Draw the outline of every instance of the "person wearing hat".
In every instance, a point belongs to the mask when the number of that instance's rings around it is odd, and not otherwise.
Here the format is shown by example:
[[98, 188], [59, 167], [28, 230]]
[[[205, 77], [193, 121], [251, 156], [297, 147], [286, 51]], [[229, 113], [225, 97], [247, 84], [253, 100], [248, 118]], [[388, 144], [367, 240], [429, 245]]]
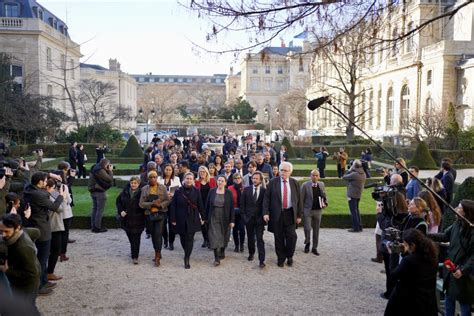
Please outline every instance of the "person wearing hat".
[[154, 261], [156, 266], [160, 266], [162, 245], [163, 227], [170, 201], [167, 189], [165, 185], [158, 183], [158, 175], [156, 171], [150, 171], [148, 174], [148, 185], [144, 186], [141, 191], [139, 206], [145, 210], [145, 213], [149, 218], [151, 226], [151, 236], [155, 253]]

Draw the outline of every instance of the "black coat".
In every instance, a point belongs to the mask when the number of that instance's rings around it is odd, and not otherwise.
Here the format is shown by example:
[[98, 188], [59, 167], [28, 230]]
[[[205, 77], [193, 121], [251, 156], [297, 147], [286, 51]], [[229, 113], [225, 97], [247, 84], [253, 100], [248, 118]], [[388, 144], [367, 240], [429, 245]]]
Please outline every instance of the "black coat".
[[77, 167], [77, 163], [78, 159], [77, 155], [77, 151], [76, 147], [72, 146], [69, 148], [69, 152], [68, 159], [69, 163], [72, 169], [76, 169]]
[[[235, 222], [235, 216], [233, 202], [233, 198], [232, 194], [230, 190], [226, 189], [224, 195], [224, 211], [223, 222], [229, 224]], [[217, 193], [217, 188], [213, 188], [209, 192], [206, 203], [205, 220], [208, 221], [212, 218], [212, 214], [214, 211], [214, 201]]]
[[418, 254], [409, 254], [403, 258], [400, 264], [395, 269], [391, 271], [390, 277], [397, 283], [391, 294], [385, 311], [385, 315], [437, 315], [436, 283], [437, 273], [437, 266], [427, 260]]
[[256, 202], [253, 196], [254, 185], [245, 188], [242, 194], [241, 199], [240, 208], [242, 219], [246, 225], [254, 216], [257, 224], [266, 224], [263, 220], [263, 203], [266, 189], [260, 186], [260, 190], [259, 195]]
[[177, 224], [170, 227], [172, 231], [178, 234], [193, 233], [201, 231], [201, 219], [204, 219], [204, 209], [202, 199], [199, 191], [196, 187], [186, 188], [184, 186], [177, 189], [169, 206], [169, 214], [170, 216], [169, 221]]
[[[79, 148], [77, 148], [77, 164], [79, 165], [83, 165], [85, 164], [84, 155], [84, 151]], [[72, 166], [71, 167], [72, 169]]]
[[[130, 185], [128, 184], [123, 190], [116, 198], [116, 206], [118, 218], [120, 218], [121, 228], [125, 230], [128, 234], [129, 233], [135, 234], [140, 233], [144, 230], [145, 226], [145, 210], [140, 207], [139, 204], [141, 193], [140, 188], [136, 191], [132, 199], [130, 192]], [[121, 211], [124, 211], [128, 214], [124, 217], [120, 216]]]

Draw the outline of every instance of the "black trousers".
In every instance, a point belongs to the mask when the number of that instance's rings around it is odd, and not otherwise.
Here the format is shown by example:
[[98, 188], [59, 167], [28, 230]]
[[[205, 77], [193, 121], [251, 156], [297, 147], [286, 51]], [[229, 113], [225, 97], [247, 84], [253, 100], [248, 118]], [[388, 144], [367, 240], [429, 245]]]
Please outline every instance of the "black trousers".
[[57, 231], [59, 232], [52, 232], [52, 235], [50, 247], [50, 251], [47, 268], [47, 273], [50, 274], [54, 273], [55, 267], [57, 263], [59, 255], [61, 254], [62, 238], [63, 232], [61, 231]]
[[342, 178], [342, 175], [343, 177], [345, 171], [340, 164], [337, 164], [337, 168], [338, 178]]
[[133, 259], [137, 259], [139, 255], [140, 246], [141, 236], [141, 232], [139, 233], [134, 233], [126, 232], [126, 234], [130, 243], [131, 249], [131, 258]]
[[255, 239], [256, 239], [259, 261], [264, 263], [265, 259], [265, 246], [263, 238], [264, 230], [264, 224], [257, 224], [255, 217], [252, 217], [250, 221], [246, 225], [248, 240], [248, 248], [251, 255], [255, 254]]
[[245, 241], [245, 226], [242, 219], [240, 214], [236, 214], [235, 216], [235, 220], [234, 221], [235, 225], [232, 231], [233, 238], [235, 246], [243, 245]]
[[388, 254], [388, 252], [382, 250], [382, 254], [385, 268], [386, 278], [386, 296], [389, 297], [392, 291], [396, 285], [396, 281], [392, 281], [390, 277], [390, 271], [394, 269], [398, 266], [400, 257], [399, 254]]
[[160, 251], [162, 250], [163, 238], [163, 229], [165, 220], [160, 220], [158, 221], [150, 221], [151, 225], [151, 235], [153, 246], [155, 251]]
[[203, 238], [204, 241], [207, 242], [209, 241], [208, 234], [208, 225], [207, 223], [203, 223], [205, 224], [201, 225], [201, 230]]
[[294, 254], [297, 240], [296, 227], [293, 213], [293, 209], [283, 210], [280, 216], [278, 221], [274, 223], [274, 232], [275, 248], [277, 256], [279, 262], [284, 262], [286, 258], [292, 258]]
[[184, 251], [185, 255], [185, 258], [190, 258], [193, 248], [194, 238], [195, 232], [191, 233], [179, 234], [180, 238], [180, 242]]
[[174, 243], [176, 234], [169, 229], [170, 225], [169, 219], [169, 215], [168, 214], [165, 220], [164, 219], [163, 230], [163, 238], [165, 243], [169, 242], [170, 244]]
[[62, 230], [61, 247], [61, 254], [66, 254], [67, 250], [68, 243], [69, 237], [69, 232], [72, 222], [72, 216], [71, 218], [65, 219], [63, 219], [64, 226], [65, 230], [63, 232]]
[[78, 179], [82, 177], [83, 178], [85, 179], [87, 174], [86, 168], [85, 168], [84, 164], [78, 164], [77, 167], [78, 172], [77, 175]]

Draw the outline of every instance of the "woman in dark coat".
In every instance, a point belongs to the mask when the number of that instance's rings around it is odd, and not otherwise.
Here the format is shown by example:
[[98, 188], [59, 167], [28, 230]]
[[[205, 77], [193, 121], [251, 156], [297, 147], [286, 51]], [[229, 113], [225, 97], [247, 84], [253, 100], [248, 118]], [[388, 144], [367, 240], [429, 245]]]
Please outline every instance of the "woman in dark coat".
[[321, 147], [319, 152], [316, 152], [314, 155], [315, 158], [317, 158], [317, 167], [319, 171], [320, 175], [320, 178], [325, 178], [325, 174], [326, 162], [327, 158], [329, 155], [328, 151], [327, 151], [326, 147]]
[[130, 182], [119, 195], [116, 200], [116, 207], [119, 218], [120, 218], [121, 228], [125, 230], [131, 246], [131, 256], [133, 264], [138, 264], [138, 260], [141, 234], [145, 227], [145, 217], [144, 210], [139, 205], [141, 191], [139, 187], [140, 179], [138, 176], [133, 176], [130, 180]]
[[217, 188], [211, 189], [208, 195], [206, 205], [206, 214], [205, 218], [208, 223], [208, 232], [210, 248], [214, 250], [214, 254], [215, 260], [213, 265], [218, 266], [220, 263], [220, 259], [225, 259], [225, 249], [230, 238], [230, 229], [234, 227], [234, 216], [233, 197], [231, 191], [225, 188], [227, 182], [224, 176], [219, 176], [217, 180]]
[[190, 269], [190, 265], [189, 262], [193, 247], [195, 233], [201, 230], [201, 225], [203, 224], [204, 212], [203, 202], [202, 201], [199, 190], [194, 185], [194, 174], [191, 172], [187, 172], [184, 176], [183, 186], [177, 189], [169, 206], [170, 212], [170, 221], [174, 232], [180, 235], [180, 241], [185, 253], [184, 260], [185, 269]]
[[77, 167], [78, 171], [77, 176], [79, 178], [81, 178], [81, 175], [85, 180], [86, 176], [86, 167], [85, 169], [86, 158], [84, 150], [84, 146], [81, 144], [79, 144], [76, 146], [77, 150]]
[[[429, 236], [437, 241], [445, 242], [449, 241], [448, 255], [447, 258], [451, 260], [457, 269], [453, 272], [444, 269], [444, 289], [446, 290], [445, 303], [445, 316], [454, 316], [456, 300], [460, 303], [461, 311], [461, 316], [471, 315], [470, 310], [471, 305], [474, 304], [474, 229], [465, 222], [458, 218], [444, 233], [431, 235]], [[474, 222], [474, 200], [462, 200], [457, 209], [457, 211], [471, 222]]]
[[391, 294], [385, 311], [385, 315], [437, 315], [436, 282], [438, 257], [437, 251], [433, 242], [417, 229], [411, 228], [403, 232], [403, 244], [407, 253], [398, 266], [390, 272], [390, 276], [393, 281], [397, 282], [395, 287]]
[[243, 191], [242, 178], [240, 174], [234, 173], [232, 177], [233, 179], [233, 185], [229, 186], [229, 191], [231, 191], [233, 198], [233, 203], [235, 218], [234, 223], [235, 221], [235, 225], [233, 228], [232, 233], [235, 247], [233, 252], [243, 252], [244, 250], [245, 232], [246, 234], [245, 226], [241, 217], [240, 212], [240, 206], [241, 196]]

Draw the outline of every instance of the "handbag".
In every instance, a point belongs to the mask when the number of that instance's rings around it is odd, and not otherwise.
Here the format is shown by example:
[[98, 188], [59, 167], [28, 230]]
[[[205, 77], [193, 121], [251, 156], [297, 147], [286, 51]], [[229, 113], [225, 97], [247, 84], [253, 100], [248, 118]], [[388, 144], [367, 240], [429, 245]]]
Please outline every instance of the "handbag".
[[[152, 221], [159, 221], [164, 219], [166, 214], [162, 213], [164, 212], [159, 212], [159, 211], [158, 207], [154, 206], [153, 205], [150, 209], [149, 219]], [[157, 199], [159, 199], [158, 195], [154, 194], [150, 194], [148, 197], [147, 202], [151, 202]]]

